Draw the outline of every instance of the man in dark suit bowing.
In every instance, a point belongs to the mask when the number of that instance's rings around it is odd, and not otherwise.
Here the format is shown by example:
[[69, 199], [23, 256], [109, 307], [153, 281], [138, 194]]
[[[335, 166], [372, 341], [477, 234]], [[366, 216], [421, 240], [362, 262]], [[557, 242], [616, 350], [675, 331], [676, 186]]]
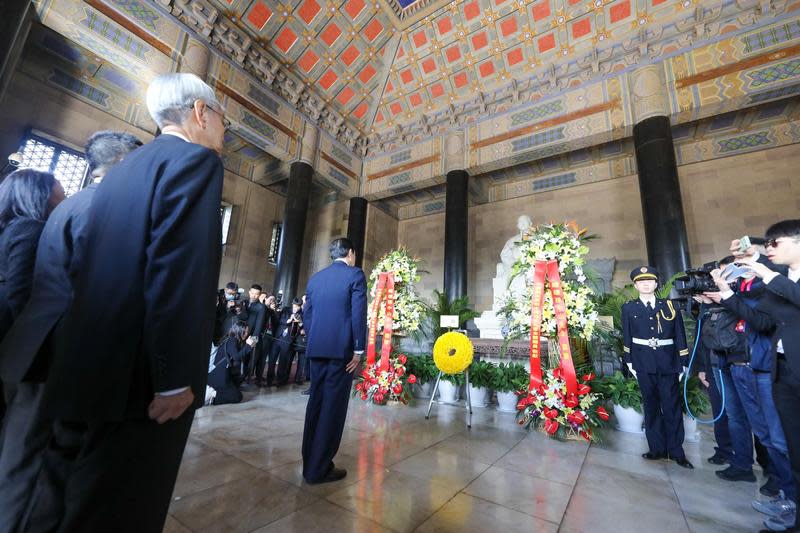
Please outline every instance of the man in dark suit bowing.
[[355, 252], [351, 240], [344, 238], [334, 239], [330, 247], [331, 265], [312, 276], [307, 285], [307, 299], [304, 311], [304, 326], [307, 337], [306, 356], [310, 361], [311, 385], [306, 414], [302, 448], [303, 462], [303, 477], [307, 483], [313, 484], [337, 481], [346, 476], [346, 471], [335, 467], [333, 461], [339, 447], [344, 427], [354, 372], [358, 369], [365, 347], [367, 332], [367, 313], [366, 280], [363, 271], [355, 266]]
[[147, 89], [147, 108], [163, 134], [128, 156], [108, 173], [96, 192], [89, 213], [89, 227], [82, 268], [74, 283], [74, 298], [63, 320], [68, 338], [56, 348], [45, 390], [45, 411], [56, 421], [84, 424], [85, 433], [64, 490], [64, 514], [59, 531], [102, 531], [161, 532], [195, 409], [203, 405], [207, 378], [208, 352], [213, 336], [215, 313], [213, 305], [186, 306], [175, 294], [199, 293], [198, 302], [210, 302], [216, 291], [220, 265], [221, 243], [220, 210], [223, 168], [220, 157], [227, 123], [214, 91], [195, 75], [182, 73], [157, 76]]

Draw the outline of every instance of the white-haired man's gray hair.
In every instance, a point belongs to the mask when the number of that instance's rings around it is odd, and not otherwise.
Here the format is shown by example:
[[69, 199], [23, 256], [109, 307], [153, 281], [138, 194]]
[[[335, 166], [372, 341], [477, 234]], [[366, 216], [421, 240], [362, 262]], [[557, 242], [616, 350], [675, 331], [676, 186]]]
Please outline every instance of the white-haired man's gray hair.
[[157, 76], [148, 87], [146, 97], [146, 102], [149, 113], [158, 126], [162, 128], [168, 124], [181, 125], [186, 119], [195, 100], [201, 100], [219, 112], [225, 111], [217, 99], [213, 89], [204, 82], [196, 75], [188, 73], [171, 73]]
[[129, 153], [143, 144], [137, 137], [126, 132], [112, 131], [100, 131], [93, 134], [87, 142], [85, 149], [87, 160], [93, 176], [100, 177], [104, 175], [109, 169], [120, 161]]

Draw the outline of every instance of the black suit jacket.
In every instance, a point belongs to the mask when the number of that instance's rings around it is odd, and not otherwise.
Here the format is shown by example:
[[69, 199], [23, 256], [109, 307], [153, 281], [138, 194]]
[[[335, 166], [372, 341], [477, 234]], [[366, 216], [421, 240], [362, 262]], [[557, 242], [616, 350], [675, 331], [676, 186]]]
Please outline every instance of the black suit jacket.
[[[52, 334], [71, 301], [73, 280], [79, 270], [85, 244], [88, 210], [97, 187], [93, 184], [63, 201], [50, 215], [39, 240], [30, 299], [0, 345], [0, 375], [3, 381], [17, 383], [24, 380], [44, 380], [52, 351], [48, 337]], [[36, 371], [29, 375], [31, 367], [36, 367]]]
[[[215, 311], [210, 302], [216, 291], [220, 265], [221, 239], [220, 209], [223, 174], [222, 162], [215, 152], [171, 135], [162, 135], [129, 155], [108, 173], [98, 188], [89, 211], [89, 228], [84, 265], [75, 282], [74, 298], [63, 320], [69, 339], [56, 348], [45, 393], [46, 412], [56, 419], [113, 421], [134, 417], [145, 417], [154, 393], [191, 386], [197, 408], [203, 404], [208, 368], [208, 352], [213, 334]], [[186, 306], [175, 294], [197, 294], [198, 305]]]
[[37, 246], [45, 222], [32, 219], [18, 217], [10, 222], [0, 234], [0, 340], [4, 337], [30, 297]]
[[765, 332], [772, 332], [773, 370], [773, 378], [777, 377], [775, 371], [777, 363], [776, 353], [778, 340], [782, 340], [785, 360], [796, 383], [800, 385], [800, 283], [794, 283], [787, 276], [779, 275], [769, 283], [756, 308], [750, 307], [742, 300], [741, 296], [736, 294], [721, 302], [725, 307], [730, 309], [758, 331]]
[[247, 311], [247, 320], [251, 336], [261, 336], [264, 330], [266, 324], [267, 312], [266, 306], [259, 302], [250, 302], [248, 301], [246, 305]]

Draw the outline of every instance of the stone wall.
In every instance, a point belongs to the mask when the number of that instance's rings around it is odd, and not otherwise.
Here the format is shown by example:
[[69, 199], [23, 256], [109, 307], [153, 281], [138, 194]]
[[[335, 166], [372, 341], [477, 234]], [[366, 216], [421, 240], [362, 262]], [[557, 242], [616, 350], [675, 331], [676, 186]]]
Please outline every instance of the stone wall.
[[[409, 219], [401, 221], [398, 226], [398, 244], [407, 248], [411, 254], [421, 259], [421, 268], [426, 271], [417, 287], [419, 295], [424, 298], [430, 300], [433, 289], [443, 290], [444, 231], [445, 215], [441, 213], [422, 217]], [[472, 287], [472, 282], [468, 280], [468, 286]], [[468, 253], [472, 253], [471, 248]]]
[[242, 287], [247, 288], [254, 283], [261, 284], [267, 292], [271, 292], [275, 274], [275, 267], [267, 261], [273, 223], [282, 220], [285, 198], [236, 174], [226, 171], [222, 197], [223, 201], [232, 205], [233, 209], [228, 235], [228, 241], [224, 249], [220, 275], [220, 287], [229, 281], [235, 281]]
[[800, 145], [789, 145], [781, 147], [679, 167], [679, 172], [692, 264], [697, 265], [720, 258], [728, 254], [728, 247], [731, 239], [744, 235], [761, 236], [769, 225], [780, 220], [800, 217]]

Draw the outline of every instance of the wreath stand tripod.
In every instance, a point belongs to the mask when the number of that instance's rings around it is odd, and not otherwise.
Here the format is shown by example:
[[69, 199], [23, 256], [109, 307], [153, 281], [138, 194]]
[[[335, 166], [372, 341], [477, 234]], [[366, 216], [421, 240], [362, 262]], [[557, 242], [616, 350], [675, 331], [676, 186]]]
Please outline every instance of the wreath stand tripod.
[[[465, 388], [466, 392], [465, 406], [467, 411], [467, 428], [471, 428], [472, 412], [470, 385], [469, 370], [465, 370], [466, 386]], [[442, 371], [439, 371], [436, 382], [431, 395], [425, 419], [429, 419], [434, 399], [438, 390], [441, 379], [444, 374]]]

